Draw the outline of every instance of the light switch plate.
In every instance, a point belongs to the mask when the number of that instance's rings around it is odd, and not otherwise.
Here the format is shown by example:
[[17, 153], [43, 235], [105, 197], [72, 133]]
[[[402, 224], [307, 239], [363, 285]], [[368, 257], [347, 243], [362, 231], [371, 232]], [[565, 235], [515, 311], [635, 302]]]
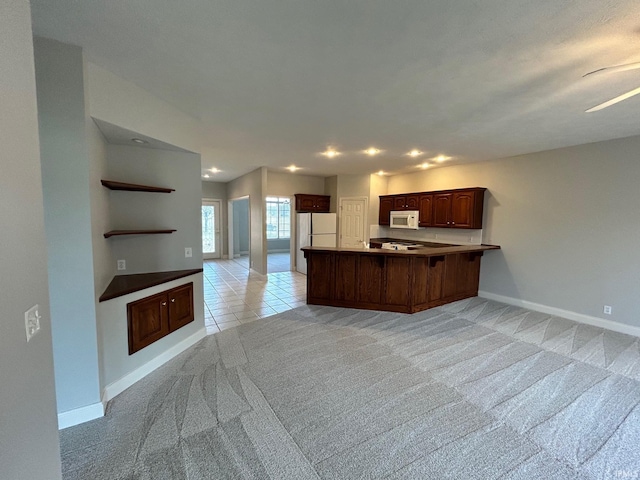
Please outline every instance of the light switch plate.
[[192, 257], [192, 248], [188, 247], [186, 247], [185, 250], [185, 257], [188, 258]]
[[35, 335], [39, 332], [40, 328], [40, 321], [39, 306], [35, 305], [26, 311], [24, 315], [25, 320], [25, 324], [27, 343]]
[[126, 270], [126, 260], [122, 260], [117, 260], [117, 270]]

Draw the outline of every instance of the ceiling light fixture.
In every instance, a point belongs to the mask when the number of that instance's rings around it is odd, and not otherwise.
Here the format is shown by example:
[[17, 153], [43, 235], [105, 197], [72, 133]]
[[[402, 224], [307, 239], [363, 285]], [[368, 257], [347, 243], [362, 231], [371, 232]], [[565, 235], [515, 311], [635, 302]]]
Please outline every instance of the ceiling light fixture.
[[205, 174], [204, 173], [203, 178], [209, 178], [211, 177], [207, 174]]
[[425, 163], [420, 164], [419, 167], [423, 169], [427, 169], [430, 165], [430, 164], [425, 162]]
[[337, 151], [331, 147], [330, 147], [324, 152], [321, 154], [329, 158], [334, 158], [339, 155], [340, 155], [340, 152]]
[[221, 171], [217, 168], [214, 167], [208, 170], [212, 173], [218, 173]]
[[[639, 94], [640, 94], [640, 87], [620, 95], [612, 99], [597, 105], [586, 110], [585, 113], [590, 113], [601, 110], [615, 104]], [[608, 73], [614, 73], [636, 69], [640, 69], [640, 62], [603, 68], [587, 73], [582, 77], [593, 76]]]
[[138, 138], [132, 138], [131, 141], [137, 144], [148, 144], [149, 142], [145, 140]]
[[385, 172], [382, 170], [381, 170], [377, 172], [377, 175], [381, 176], [385, 175]]
[[423, 152], [416, 149], [414, 149], [406, 154], [412, 157], [417, 157], [423, 154]]
[[287, 167], [286, 168], [286, 169], [292, 172], [294, 172], [300, 169], [301, 168], [294, 165], [292, 165]]
[[374, 147], [367, 148], [369, 149], [364, 150], [364, 153], [368, 155], [373, 156], [377, 154], [381, 153], [381, 150]]
[[443, 162], [452, 158], [444, 155], [440, 155], [436, 157], [435, 160], [439, 162]]

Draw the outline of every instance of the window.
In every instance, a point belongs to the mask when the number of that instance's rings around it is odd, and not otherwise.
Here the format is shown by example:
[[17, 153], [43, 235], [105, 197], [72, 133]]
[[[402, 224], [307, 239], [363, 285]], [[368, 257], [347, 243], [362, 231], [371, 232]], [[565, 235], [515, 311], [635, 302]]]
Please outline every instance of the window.
[[267, 239], [290, 239], [290, 214], [291, 202], [289, 197], [266, 197], [266, 227]]

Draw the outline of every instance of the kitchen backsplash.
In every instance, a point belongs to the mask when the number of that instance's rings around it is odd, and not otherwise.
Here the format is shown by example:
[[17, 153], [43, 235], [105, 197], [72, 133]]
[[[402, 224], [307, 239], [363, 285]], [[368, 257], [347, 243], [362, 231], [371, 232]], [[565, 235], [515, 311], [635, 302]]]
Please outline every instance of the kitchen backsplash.
[[417, 241], [425, 241], [443, 243], [450, 243], [466, 245], [478, 245], [482, 243], [482, 239], [483, 229], [474, 230], [441, 228], [421, 228], [417, 230], [391, 229], [390, 227], [377, 225], [370, 225], [370, 238], [390, 238]]

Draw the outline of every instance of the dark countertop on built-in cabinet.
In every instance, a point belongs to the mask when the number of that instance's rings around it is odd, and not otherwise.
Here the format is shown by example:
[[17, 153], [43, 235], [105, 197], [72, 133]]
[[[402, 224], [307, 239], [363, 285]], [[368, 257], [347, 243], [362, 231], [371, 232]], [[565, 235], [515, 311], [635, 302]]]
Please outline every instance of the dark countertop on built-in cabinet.
[[188, 276], [203, 272], [203, 268], [194, 269], [148, 273], [124, 275], [119, 275], [115, 276], [103, 294], [99, 298], [100, 302], [123, 296], [128, 294]]

